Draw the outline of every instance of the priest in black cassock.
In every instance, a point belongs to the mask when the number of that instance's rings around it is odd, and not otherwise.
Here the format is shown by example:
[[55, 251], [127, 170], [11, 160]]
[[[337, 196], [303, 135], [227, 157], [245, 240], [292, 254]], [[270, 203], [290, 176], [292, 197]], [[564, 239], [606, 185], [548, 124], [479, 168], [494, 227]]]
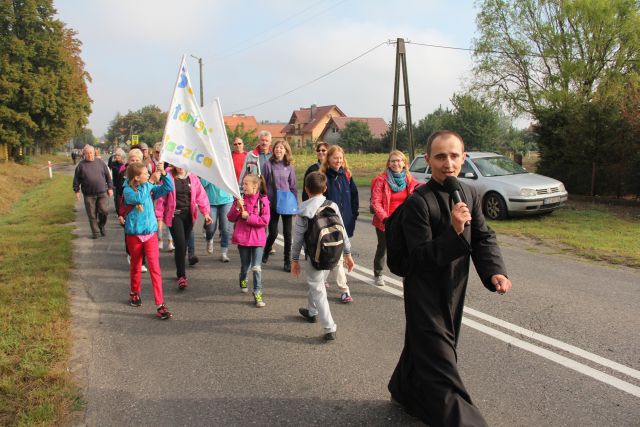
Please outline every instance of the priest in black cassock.
[[456, 348], [459, 337], [470, 263], [471, 258], [485, 287], [500, 294], [507, 292], [511, 287], [494, 232], [486, 225], [481, 208], [481, 202], [474, 189], [462, 183], [462, 197], [466, 202], [454, 203], [442, 184], [448, 176], [457, 177], [465, 158], [464, 143], [457, 133], [450, 131], [439, 131], [429, 136], [425, 159], [431, 167], [432, 177], [428, 184], [436, 197], [439, 216], [434, 215], [432, 206], [427, 207], [425, 198], [414, 194], [406, 202], [403, 227], [412, 267], [404, 281], [404, 298], [406, 322], [405, 345], [388, 387], [393, 401], [430, 426], [486, 426], [486, 422], [468, 394], [458, 372]]

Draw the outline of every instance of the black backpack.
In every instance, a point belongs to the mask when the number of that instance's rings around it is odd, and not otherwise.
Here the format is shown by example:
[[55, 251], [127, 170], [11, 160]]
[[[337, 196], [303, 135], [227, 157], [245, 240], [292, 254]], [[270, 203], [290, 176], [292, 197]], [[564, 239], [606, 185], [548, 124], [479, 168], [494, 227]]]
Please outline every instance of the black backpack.
[[326, 199], [318, 209], [313, 217], [308, 219], [308, 226], [304, 236], [304, 240], [305, 252], [313, 267], [318, 270], [331, 270], [337, 265], [344, 250], [344, 236], [346, 232], [340, 218], [339, 214], [331, 206], [332, 202]]
[[[385, 227], [385, 232], [387, 265], [392, 273], [399, 276], [404, 277], [408, 276], [411, 268], [410, 259], [403, 227], [405, 209], [408, 198], [384, 221]], [[440, 210], [438, 201], [435, 194], [428, 184], [420, 186], [416, 189], [411, 197], [422, 197], [425, 201], [430, 216], [432, 229], [436, 228], [439, 224], [440, 220]], [[435, 210], [432, 206], [438, 206]]]

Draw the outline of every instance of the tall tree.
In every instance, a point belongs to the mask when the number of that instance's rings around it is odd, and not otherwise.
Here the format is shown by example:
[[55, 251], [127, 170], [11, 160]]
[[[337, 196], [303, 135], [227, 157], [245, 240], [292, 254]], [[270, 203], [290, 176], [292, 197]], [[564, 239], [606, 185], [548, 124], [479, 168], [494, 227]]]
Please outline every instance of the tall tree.
[[110, 123], [110, 125], [105, 136], [108, 141], [121, 144], [128, 140], [135, 134], [139, 135], [139, 141], [152, 145], [161, 140], [164, 130], [167, 114], [155, 105], [147, 105], [136, 111], [128, 111], [126, 115], [118, 113]]
[[76, 34], [56, 18], [52, 0], [24, 0], [20, 1], [0, 0], [0, 90], [0, 142], [10, 145], [15, 153], [17, 146], [30, 147], [35, 145], [46, 149], [64, 143], [81, 129], [87, 121], [91, 101], [87, 93], [87, 82], [90, 77], [84, 70], [84, 64], [80, 58], [80, 42], [75, 38]]
[[640, 17], [637, 0], [573, 0], [569, 1], [551, 0], [482, 0], [477, 18], [479, 37], [474, 43], [476, 87], [495, 99], [503, 103], [515, 113], [528, 113], [534, 116], [538, 108], [557, 107], [577, 99], [588, 102], [592, 99], [599, 85], [613, 76], [622, 75], [633, 72], [640, 56]]

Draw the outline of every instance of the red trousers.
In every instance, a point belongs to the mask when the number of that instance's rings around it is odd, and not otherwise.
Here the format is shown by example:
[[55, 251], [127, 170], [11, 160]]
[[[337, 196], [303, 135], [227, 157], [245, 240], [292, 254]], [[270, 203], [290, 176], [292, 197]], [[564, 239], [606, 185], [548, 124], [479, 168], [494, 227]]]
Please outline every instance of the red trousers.
[[131, 258], [130, 263], [130, 288], [132, 293], [140, 293], [141, 287], [141, 271], [143, 255], [146, 255], [147, 267], [149, 272], [154, 293], [155, 304], [160, 306], [163, 302], [163, 298], [162, 279], [159, 260], [159, 251], [157, 234], [155, 234], [147, 241], [143, 242], [135, 235], [126, 235], [126, 242], [129, 252]]

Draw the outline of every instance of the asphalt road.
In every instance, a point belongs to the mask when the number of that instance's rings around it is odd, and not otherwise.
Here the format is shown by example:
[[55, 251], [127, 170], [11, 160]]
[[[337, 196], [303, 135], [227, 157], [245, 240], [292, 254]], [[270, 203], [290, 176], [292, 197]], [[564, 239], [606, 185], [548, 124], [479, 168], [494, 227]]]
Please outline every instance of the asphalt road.
[[[133, 309], [127, 303], [129, 281], [122, 232], [113, 215], [109, 219], [106, 238], [92, 241], [82, 203], [77, 203], [75, 249], [71, 291], [75, 341], [71, 368], [84, 390], [87, 409], [74, 420], [74, 424], [109, 426], [133, 425], [188, 426], [213, 425], [417, 425], [421, 424], [390, 404], [386, 385], [402, 348], [404, 325], [401, 284], [388, 275], [387, 287], [373, 287], [371, 270], [375, 241], [374, 229], [366, 219], [359, 220], [353, 244], [357, 268], [349, 280], [355, 302], [341, 305], [335, 284], [329, 290], [331, 310], [338, 327], [336, 342], [323, 343], [319, 325], [306, 323], [296, 312], [307, 301], [305, 284], [282, 271], [282, 246], [263, 269], [265, 308], [255, 308], [250, 294], [240, 294], [237, 283], [239, 264], [236, 248], [230, 248], [231, 263], [219, 263], [219, 248], [207, 256], [201, 232], [196, 232], [200, 263], [188, 269], [189, 287], [184, 293], [177, 290], [172, 254], [161, 253], [165, 300], [175, 316], [167, 321], [156, 320], [149, 278], [143, 274], [142, 307]], [[639, 426], [640, 422], [640, 271], [574, 259], [519, 239], [499, 237], [514, 289], [503, 297], [484, 290], [474, 273], [471, 277], [458, 360], [462, 377], [474, 400], [491, 426]], [[366, 209], [368, 194], [360, 194]]]

